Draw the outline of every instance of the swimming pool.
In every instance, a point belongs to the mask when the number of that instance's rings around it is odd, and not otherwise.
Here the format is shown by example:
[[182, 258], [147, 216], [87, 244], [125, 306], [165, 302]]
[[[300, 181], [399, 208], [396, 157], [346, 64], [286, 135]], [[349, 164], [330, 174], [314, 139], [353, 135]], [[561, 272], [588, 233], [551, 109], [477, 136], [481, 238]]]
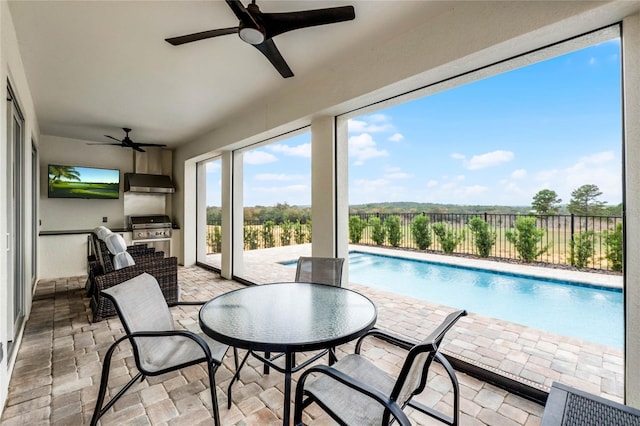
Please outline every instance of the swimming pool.
[[349, 281], [379, 289], [469, 311], [483, 315], [618, 348], [623, 348], [623, 296], [621, 290], [575, 284], [559, 281], [539, 279], [522, 275], [514, 275], [395, 257], [371, 254], [354, 251], [349, 253]]

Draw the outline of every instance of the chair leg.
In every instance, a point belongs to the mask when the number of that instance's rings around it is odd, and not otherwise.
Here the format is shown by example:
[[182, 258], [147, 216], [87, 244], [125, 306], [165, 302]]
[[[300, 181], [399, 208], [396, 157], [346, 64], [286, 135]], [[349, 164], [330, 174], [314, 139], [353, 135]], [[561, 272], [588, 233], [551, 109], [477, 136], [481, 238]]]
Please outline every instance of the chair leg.
[[331, 347], [330, 349], [329, 347], [329, 354], [328, 356], [329, 360], [329, 364], [330, 366], [334, 364], [337, 360], [337, 358], [335, 354], [335, 347]]
[[214, 426], [220, 426], [219, 407], [218, 407], [216, 387], [215, 380], [215, 373], [218, 367], [216, 364], [213, 363], [209, 365], [209, 380], [210, 388], [212, 403], [212, 407], [214, 419]]
[[126, 336], [118, 340], [111, 345], [106, 354], [104, 359], [99, 392], [91, 421], [91, 426], [95, 426], [100, 417], [113, 406], [118, 399], [140, 378], [144, 379], [143, 374], [139, 372], [125, 385], [120, 390], [103, 408], [102, 405], [106, 392], [110, 369], [111, 358], [115, 349], [121, 341], [127, 338]]

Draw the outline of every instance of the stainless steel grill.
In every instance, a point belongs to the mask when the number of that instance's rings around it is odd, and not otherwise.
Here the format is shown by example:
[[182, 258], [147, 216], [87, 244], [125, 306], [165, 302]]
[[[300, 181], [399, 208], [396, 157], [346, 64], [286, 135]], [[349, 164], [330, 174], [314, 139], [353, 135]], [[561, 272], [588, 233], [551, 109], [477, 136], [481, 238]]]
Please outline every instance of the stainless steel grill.
[[144, 240], [171, 239], [172, 227], [170, 218], [166, 215], [141, 215], [139, 216], [130, 216], [130, 227], [132, 231], [132, 240]]

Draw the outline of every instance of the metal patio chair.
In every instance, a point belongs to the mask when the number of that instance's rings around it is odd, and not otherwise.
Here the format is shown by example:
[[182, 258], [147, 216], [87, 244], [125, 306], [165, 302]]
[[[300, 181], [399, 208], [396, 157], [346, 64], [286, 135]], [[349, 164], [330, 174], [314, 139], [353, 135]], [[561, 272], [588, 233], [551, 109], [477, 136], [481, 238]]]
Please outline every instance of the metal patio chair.
[[[197, 332], [175, 329], [172, 315], [156, 279], [150, 274], [144, 273], [127, 281], [102, 291], [102, 295], [111, 300], [116, 309], [126, 334], [111, 345], [104, 358], [99, 392], [91, 422], [94, 426], [101, 416], [137, 381], [142, 380], [147, 376], [155, 376], [203, 362], [207, 364], [214, 420], [216, 425], [220, 425], [219, 414], [216, 394], [215, 373], [222, 361], [229, 347], [208, 337], [198, 329]], [[112, 356], [117, 346], [124, 341], [129, 341], [133, 349], [133, 354], [138, 373], [126, 384], [102, 407], [107, 388]], [[191, 305], [202, 304], [198, 302], [179, 302], [176, 304]], [[238, 365], [237, 352], [234, 348], [236, 370]]]
[[344, 258], [309, 257], [300, 257], [297, 262], [295, 282], [316, 283], [337, 286], [341, 286], [342, 274]]
[[[340, 287], [342, 286], [342, 275], [344, 258], [312, 257], [302, 256], [298, 258], [294, 281], [300, 283], [310, 283], [330, 285]], [[335, 348], [332, 347], [314, 355], [305, 362], [312, 362], [329, 353], [329, 363], [331, 364], [336, 361]], [[274, 361], [283, 355], [283, 353], [278, 353], [274, 355], [265, 351], [265, 358]], [[264, 375], [269, 373], [269, 368], [266, 363], [263, 368]], [[295, 365], [295, 353], [292, 358]], [[231, 403], [229, 400], [229, 407]]]
[[[453, 369], [447, 360], [439, 351], [444, 336], [459, 318], [466, 315], [466, 311], [460, 310], [449, 314], [439, 326], [422, 342], [413, 342], [407, 339], [375, 328], [358, 340], [354, 354], [348, 355], [331, 366], [315, 366], [305, 371], [301, 376], [297, 385], [295, 399], [294, 425], [302, 425], [302, 411], [314, 402], [341, 425], [386, 425], [395, 420], [402, 426], [411, 424], [402, 408], [409, 406], [449, 425], [459, 425], [459, 385]], [[420, 394], [426, 386], [428, 370], [434, 359], [441, 363], [450, 378], [453, 389], [453, 416], [451, 417], [412, 400], [413, 396]], [[372, 336], [407, 350], [408, 353], [398, 377], [394, 378], [359, 354], [363, 340], [366, 336]], [[311, 379], [310, 374], [316, 374], [315, 378]]]

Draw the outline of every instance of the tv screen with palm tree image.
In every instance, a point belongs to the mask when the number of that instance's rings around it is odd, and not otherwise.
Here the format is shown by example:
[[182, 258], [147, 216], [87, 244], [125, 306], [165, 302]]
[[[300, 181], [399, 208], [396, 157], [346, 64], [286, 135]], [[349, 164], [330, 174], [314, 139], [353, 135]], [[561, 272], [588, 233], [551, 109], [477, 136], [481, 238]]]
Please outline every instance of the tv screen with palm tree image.
[[74, 166], [48, 165], [48, 198], [73, 198], [96, 199], [119, 199], [120, 177], [120, 171], [116, 169], [108, 169]]

